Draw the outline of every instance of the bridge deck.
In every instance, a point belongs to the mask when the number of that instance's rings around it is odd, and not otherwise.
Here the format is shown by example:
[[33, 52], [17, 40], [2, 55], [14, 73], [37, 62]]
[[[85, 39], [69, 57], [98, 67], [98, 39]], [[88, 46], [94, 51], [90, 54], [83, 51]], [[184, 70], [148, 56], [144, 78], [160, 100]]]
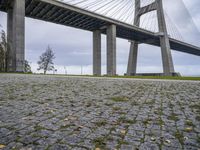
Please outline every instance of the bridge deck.
[[[102, 29], [102, 33], [106, 34], [106, 31], [104, 27], [110, 24], [115, 24], [117, 27], [117, 37], [129, 40], [134, 40], [156, 46], [160, 46], [159, 41], [159, 36], [154, 33], [122, 22], [88, 11], [65, 3], [52, 0], [26, 0], [26, 17], [42, 20], [54, 23], [73, 27], [85, 30], [92, 31], [100, 28]], [[200, 48], [180, 41], [175, 40], [170, 38], [170, 41], [171, 49], [178, 51], [196, 55], [200, 56]], [[6, 12], [6, 10], [9, 6], [9, 1], [7, 0], [0, 0], [0, 10]]]

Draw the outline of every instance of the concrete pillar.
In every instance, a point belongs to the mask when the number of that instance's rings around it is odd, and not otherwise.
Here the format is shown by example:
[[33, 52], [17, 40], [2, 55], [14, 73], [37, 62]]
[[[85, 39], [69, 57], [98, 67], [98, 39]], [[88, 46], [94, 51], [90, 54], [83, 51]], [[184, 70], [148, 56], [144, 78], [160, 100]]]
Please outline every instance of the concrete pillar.
[[23, 72], [24, 70], [24, 62], [25, 54], [24, 50], [25, 44], [25, 6], [25, 0], [13, 0], [11, 6], [8, 11], [7, 25], [8, 41], [9, 46], [8, 47], [8, 59], [7, 64], [8, 68], [7, 68], [9, 72]]
[[93, 32], [93, 75], [97, 75], [100, 76], [101, 74], [101, 31], [99, 30], [97, 30]]
[[116, 25], [109, 25], [107, 28], [107, 75], [111, 76], [115, 76], [116, 74]]
[[163, 6], [162, 0], [156, 0], [157, 6], [157, 14], [158, 20], [159, 32], [161, 33], [160, 40], [161, 51], [162, 57], [163, 67], [164, 75], [169, 76], [171, 76], [175, 71], [174, 72], [174, 67], [173, 63], [172, 56], [170, 48], [169, 38], [167, 33], [167, 29], [164, 15]]
[[138, 49], [138, 43], [134, 41], [131, 41], [129, 56], [128, 64], [127, 73], [128, 76], [136, 75], [137, 63]]
[[[136, 73], [137, 68], [137, 64], [138, 48], [138, 43], [134, 41], [131, 41], [129, 56], [128, 62], [127, 73], [128, 76], [135, 75]], [[138, 13], [139, 12], [141, 3], [140, 0], [136, 0], [135, 3], [135, 9], [134, 24], [135, 25], [139, 27], [140, 21], [140, 17]]]

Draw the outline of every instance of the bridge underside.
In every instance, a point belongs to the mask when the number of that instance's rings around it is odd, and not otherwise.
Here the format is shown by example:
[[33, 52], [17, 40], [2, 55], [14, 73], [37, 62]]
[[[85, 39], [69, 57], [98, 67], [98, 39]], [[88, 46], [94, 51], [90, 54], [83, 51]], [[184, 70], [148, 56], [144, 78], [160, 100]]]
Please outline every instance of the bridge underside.
[[[106, 31], [104, 27], [111, 24], [115, 24], [116, 26], [116, 35], [118, 38], [122, 38], [124, 39], [137, 41], [141, 43], [144, 43], [156, 46], [160, 46], [159, 37], [160, 36], [158, 36], [152, 32], [121, 22], [102, 16], [98, 14], [92, 13], [88, 11], [63, 3], [50, 0], [25, 0], [25, 16], [28, 17], [54, 23], [73, 27], [85, 30], [92, 31], [99, 29], [102, 29], [102, 33], [106, 34]], [[170, 39], [170, 43], [171, 49], [178, 51], [196, 55], [200, 56], [200, 48], [183, 42], [172, 39]], [[0, 0], [0, 10], [6, 12], [8, 7], [9, 7], [9, 0]]]
[[[138, 42], [139, 43], [144, 43], [156, 46], [160, 46], [160, 36], [154, 33], [122, 22], [115, 20], [109, 18], [104, 16], [87, 11], [67, 4], [61, 2], [50, 0], [25, 0], [25, 16], [28, 17], [41, 20], [72, 27], [81, 29], [93, 32], [99, 30], [102, 34], [107, 34], [109, 25], [115, 25], [116, 32], [117, 33], [113, 32], [115, 29], [112, 29], [111, 33], [116, 34], [116, 37]], [[180, 41], [175, 40], [170, 38], [170, 43], [171, 49], [178, 51], [187, 53], [200, 56], [200, 48]], [[10, 10], [12, 0], [0, 0], [0, 11], [8, 12], [9, 8]]]

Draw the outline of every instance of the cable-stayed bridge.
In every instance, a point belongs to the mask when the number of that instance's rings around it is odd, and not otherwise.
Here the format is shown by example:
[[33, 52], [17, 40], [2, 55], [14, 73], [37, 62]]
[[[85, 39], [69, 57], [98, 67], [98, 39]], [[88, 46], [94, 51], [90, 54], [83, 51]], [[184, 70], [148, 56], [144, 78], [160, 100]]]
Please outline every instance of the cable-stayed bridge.
[[8, 13], [7, 26], [8, 41], [10, 48], [8, 62], [7, 66], [9, 71], [22, 72], [24, 67], [24, 39], [25, 25], [24, 16], [54, 23], [73, 27], [93, 32], [93, 71], [94, 75], [101, 75], [101, 34], [107, 34], [107, 75], [116, 75], [116, 37], [117, 37], [129, 40], [131, 44], [130, 49], [127, 71], [127, 75], [136, 75], [136, 70], [137, 62], [138, 44], [144, 43], [161, 47], [164, 75], [174, 75], [175, 73], [171, 53], [171, 49], [174, 50], [200, 56], [200, 48], [191, 44], [184, 42], [180, 34], [177, 30], [175, 25], [169, 24], [170, 20], [164, 12], [162, 0], [67, 0], [63, 2], [52, 0], [0, 0], [0, 10]]

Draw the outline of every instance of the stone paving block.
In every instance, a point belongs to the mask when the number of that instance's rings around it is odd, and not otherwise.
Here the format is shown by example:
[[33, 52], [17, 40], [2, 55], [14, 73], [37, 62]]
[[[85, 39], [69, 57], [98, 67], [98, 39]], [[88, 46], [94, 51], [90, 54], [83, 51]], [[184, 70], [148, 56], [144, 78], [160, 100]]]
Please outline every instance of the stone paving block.
[[174, 150], [185, 149], [198, 150], [200, 147], [200, 87], [200, 82], [188, 81], [169, 81], [147, 80], [127, 79], [64, 77], [34, 75], [12, 74], [0, 74], [0, 144], [5, 146], [4, 149], [40, 150], [47, 149], [53, 149], [88, 150], [101, 148], [100, 150], [112, 149], [127, 150], [137, 149], [146, 150], [144, 149], [153, 150], [159, 149], [166, 150]]

